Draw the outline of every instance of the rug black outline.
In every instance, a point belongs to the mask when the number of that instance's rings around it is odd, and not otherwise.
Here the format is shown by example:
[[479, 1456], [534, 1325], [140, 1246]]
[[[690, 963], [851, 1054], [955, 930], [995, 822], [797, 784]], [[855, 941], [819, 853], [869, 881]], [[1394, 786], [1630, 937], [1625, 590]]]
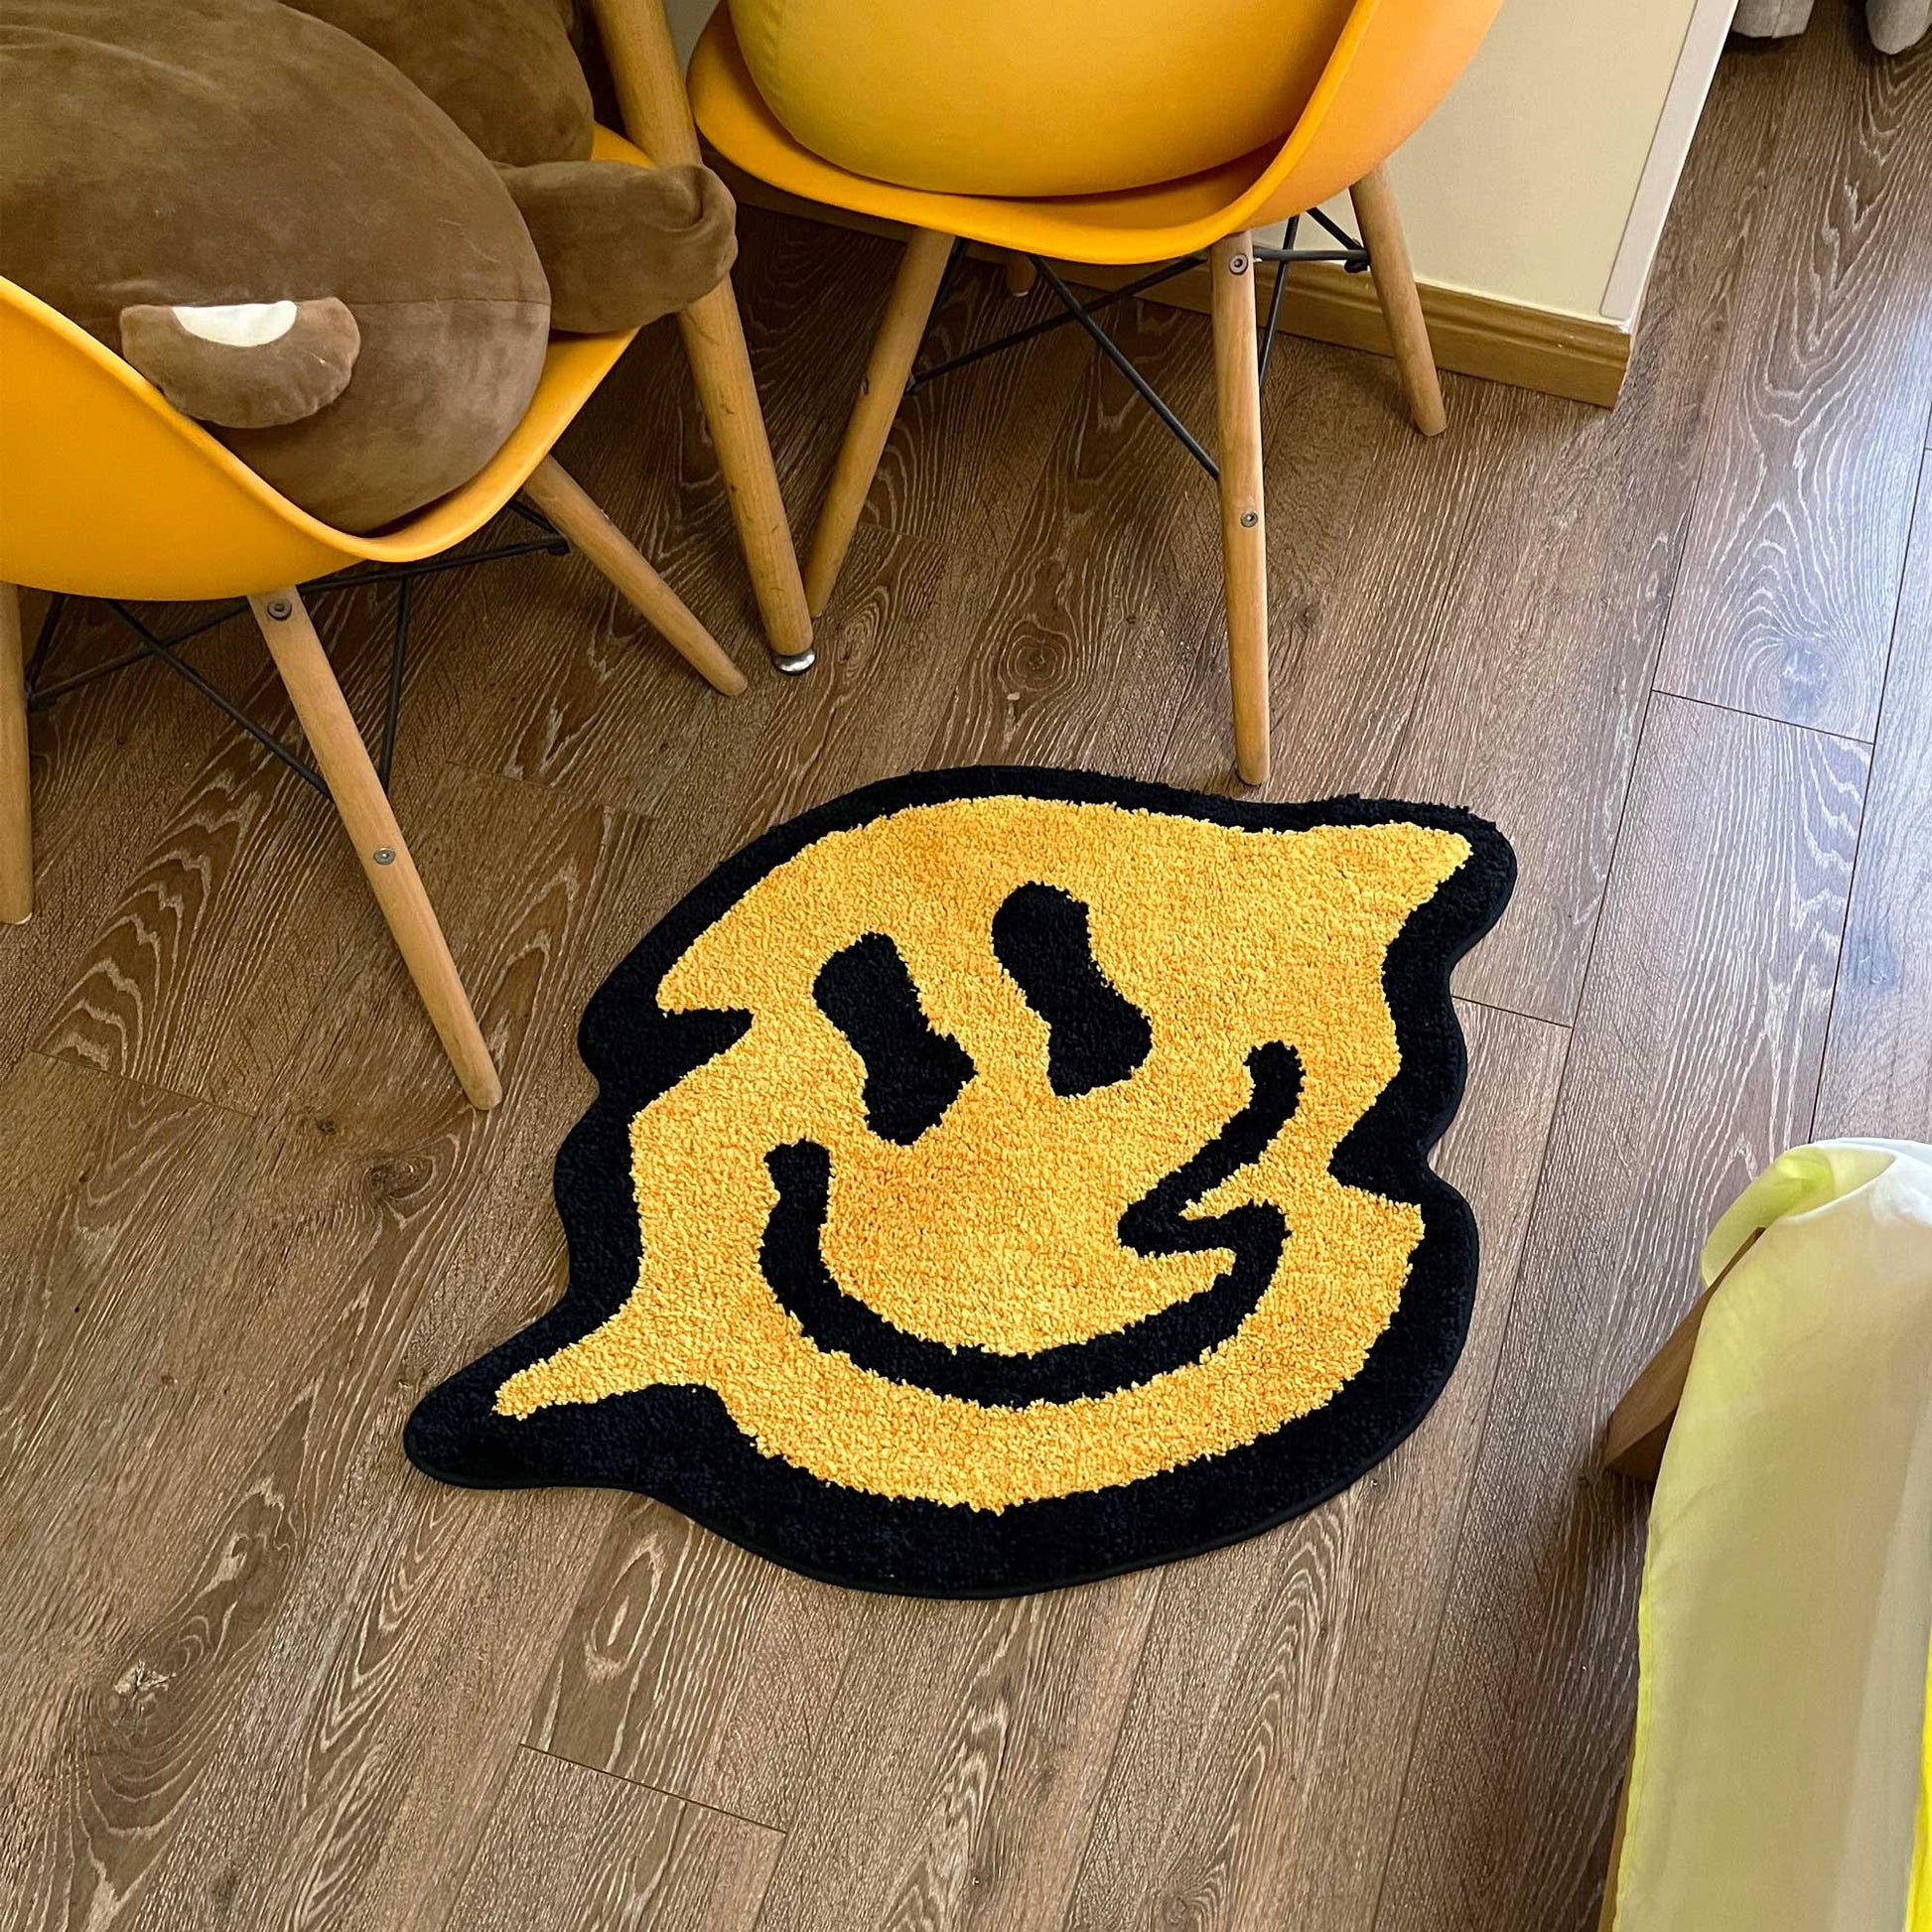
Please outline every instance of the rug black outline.
[[[424, 1395], [404, 1427], [405, 1453], [424, 1474], [460, 1487], [613, 1487], [649, 1495], [754, 1553], [825, 1584], [899, 1594], [981, 1599], [1069, 1587], [1199, 1554], [1268, 1530], [1325, 1502], [1391, 1453], [1434, 1406], [1460, 1355], [1473, 1304], [1480, 1250], [1472, 1210], [1427, 1164], [1462, 1099], [1467, 1054], [1449, 992], [1452, 968], [1497, 922], [1515, 884], [1515, 854], [1497, 828], [1461, 808], [1355, 797], [1273, 805], [1095, 773], [1042, 767], [980, 766], [913, 772], [859, 788], [774, 827], [727, 859], [661, 918], [592, 996], [579, 1030], [579, 1052], [601, 1086], [558, 1154], [553, 1189], [571, 1260], [567, 1290], [546, 1313]], [[659, 1387], [511, 1420], [493, 1412], [494, 1392], [509, 1375], [589, 1332], [621, 1307], [636, 1282], [639, 1238], [629, 1185], [629, 1122], [635, 1112], [739, 1037], [751, 1022], [745, 1013], [664, 1014], [654, 996], [665, 970], [759, 879], [824, 835], [914, 806], [1000, 796], [1113, 805], [1261, 831], [1408, 822], [1466, 837], [1472, 855], [1406, 923], [1385, 958], [1384, 981], [1402, 1061], [1396, 1076], [1340, 1144], [1329, 1166], [1337, 1178], [1419, 1204], [1425, 1225], [1397, 1311], [1358, 1372], [1325, 1405], [1241, 1448], [1112, 1488], [987, 1511], [847, 1489], [757, 1450], [709, 1387]]]

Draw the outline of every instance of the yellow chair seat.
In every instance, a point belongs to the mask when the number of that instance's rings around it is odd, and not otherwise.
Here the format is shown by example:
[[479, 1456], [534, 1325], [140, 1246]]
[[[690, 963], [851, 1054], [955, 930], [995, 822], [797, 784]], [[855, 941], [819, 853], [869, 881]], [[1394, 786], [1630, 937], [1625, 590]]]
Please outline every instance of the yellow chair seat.
[[[201, 600], [271, 591], [360, 562], [408, 562], [444, 551], [484, 525], [515, 494], [628, 345], [635, 332], [552, 340], [532, 404], [506, 443], [472, 481], [384, 533], [358, 536], [334, 529], [281, 495], [200, 425], [180, 414], [144, 376], [82, 330], [18, 286], [0, 278], [0, 364], [8, 371], [0, 420], [0, 580], [52, 591], [142, 600]], [[593, 148], [597, 157], [650, 165], [641, 149], [600, 127]]]
[[1143, 264], [1196, 252], [1228, 234], [1300, 212], [1348, 187], [1374, 168], [1427, 116], [1474, 50], [1495, 11], [1496, 0], [1355, 0], [1299, 122], [1280, 142], [1183, 179], [1107, 194], [1020, 200], [938, 193], [880, 181], [840, 167], [803, 147], [776, 119], [752, 77], [726, 7], [717, 11], [693, 58], [687, 81], [695, 119], [716, 150], [750, 174], [781, 190], [832, 207], [1011, 249], [1088, 263]]

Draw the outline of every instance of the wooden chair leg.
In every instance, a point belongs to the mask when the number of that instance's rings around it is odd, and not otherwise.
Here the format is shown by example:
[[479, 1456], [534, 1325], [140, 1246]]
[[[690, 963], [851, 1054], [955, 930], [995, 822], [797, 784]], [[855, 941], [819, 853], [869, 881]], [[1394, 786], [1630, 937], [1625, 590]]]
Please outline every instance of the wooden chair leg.
[[815, 620], [826, 609], [854, 533], [936, 298], [955, 238], [935, 230], [915, 229], [909, 237], [846, 431], [827, 497], [812, 539], [805, 574], [808, 607]]
[[1268, 778], [1270, 766], [1269, 671], [1264, 489], [1252, 244], [1252, 234], [1243, 230], [1216, 243], [1210, 252], [1211, 300], [1216, 381], [1218, 454], [1230, 672], [1237, 770], [1246, 783], [1259, 786]]
[[727, 696], [739, 696], [747, 687], [745, 675], [668, 585], [592, 498], [550, 455], [545, 457], [523, 485], [533, 501], [642, 617], [655, 627], [711, 686]]
[[1018, 250], [1007, 252], [1003, 263], [1004, 282], [1008, 295], [1013, 298], [1025, 297], [1033, 291], [1037, 281], [1037, 271], [1031, 256]]
[[0, 922], [22, 923], [33, 914], [33, 867], [29, 754], [23, 642], [18, 593], [11, 583], [0, 583]]
[[797, 674], [814, 663], [813, 624], [758, 397], [736, 297], [729, 280], [681, 314], [678, 320], [763, 623], [767, 646], [780, 670]]
[[292, 588], [249, 598], [250, 606], [346, 831], [442, 1044], [470, 1100], [482, 1110], [500, 1101], [502, 1087], [433, 909], [361, 737], [298, 592]]
[[[812, 624], [752, 370], [740, 313], [730, 279], [679, 315], [681, 333], [711, 435], [770, 649], [781, 670], [802, 671], [813, 662]], [[681, 71], [660, 0], [594, 0], [594, 11], [627, 130], [634, 141], [659, 164], [696, 163], [702, 158]]]
[[1440, 383], [1395, 199], [1380, 166], [1354, 184], [1350, 191], [1352, 205], [1370, 255], [1370, 271], [1393, 348], [1402, 388], [1416, 427], [1428, 437], [1443, 433], [1448, 423]]
[[1762, 1229], [1754, 1229], [1740, 1245], [1711, 1287], [1704, 1292], [1619, 1400], [1606, 1426], [1599, 1461], [1604, 1468], [1645, 1481], [1656, 1481], [1687, 1379], [1703, 1320], [1713, 1297], [1761, 1236]]

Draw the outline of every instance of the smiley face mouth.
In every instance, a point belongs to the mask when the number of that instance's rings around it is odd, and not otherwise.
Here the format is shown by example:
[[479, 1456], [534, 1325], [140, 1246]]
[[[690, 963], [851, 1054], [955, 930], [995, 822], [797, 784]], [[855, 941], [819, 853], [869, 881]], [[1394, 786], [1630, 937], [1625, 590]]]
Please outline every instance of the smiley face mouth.
[[1209, 1287], [1111, 1332], [1022, 1355], [936, 1342], [895, 1324], [839, 1283], [823, 1259], [822, 1237], [830, 1204], [832, 1165], [826, 1148], [810, 1140], [773, 1149], [764, 1162], [778, 1194], [761, 1239], [759, 1262], [773, 1295], [819, 1350], [840, 1352], [874, 1374], [987, 1407], [1014, 1408], [1107, 1396], [1197, 1360], [1232, 1337], [1253, 1311], [1277, 1273], [1290, 1229], [1281, 1210], [1270, 1203], [1245, 1203], [1218, 1214], [1191, 1219], [1186, 1212], [1199, 1198], [1260, 1158], [1294, 1114], [1300, 1099], [1304, 1069], [1293, 1046], [1269, 1041], [1246, 1056], [1252, 1096], [1201, 1149], [1130, 1205], [1119, 1218], [1121, 1245], [1147, 1259], [1225, 1249], [1233, 1262]]

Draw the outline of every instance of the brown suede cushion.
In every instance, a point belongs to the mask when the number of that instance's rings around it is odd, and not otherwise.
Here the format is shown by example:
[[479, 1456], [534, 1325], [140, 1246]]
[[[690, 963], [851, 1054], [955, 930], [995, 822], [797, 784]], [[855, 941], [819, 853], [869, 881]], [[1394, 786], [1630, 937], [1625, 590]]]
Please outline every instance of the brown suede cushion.
[[497, 173], [463, 133], [387, 61], [334, 28], [271, 0], [5, 0], [0, 39], [0, 270], [118, 350], [127, 308], [338, 299], [351, 311], [361, 340], [346, 388], [309, 418], [279, 427], [214, 431], [276, 487], [335, 526], [361, 531], [384, 524], [464, 482], [488, 460], [525, 410], [540, 372], [548, 329], [548, 290], [526, 227]]
[[487, 158], [508, 165], [585, 159], [591, 154], [593, 111], [590, 90], [570, 39], [570, 0], [288, 0], [304, 12], [335, 25], [385, 57], [459, 124]]

